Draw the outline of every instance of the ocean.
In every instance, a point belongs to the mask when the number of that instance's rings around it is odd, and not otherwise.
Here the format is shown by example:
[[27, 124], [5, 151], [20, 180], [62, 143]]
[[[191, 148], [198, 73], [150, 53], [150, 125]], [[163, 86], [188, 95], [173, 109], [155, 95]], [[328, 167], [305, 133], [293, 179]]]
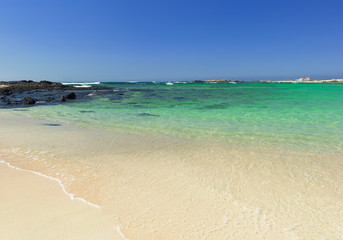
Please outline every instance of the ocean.
[[[113, 88], [113, 94], [101, 95], [101, 90], [92, 92], [84, 99], [56, 105], [43, 105], [25, 108], [1, 109], [6, 115], [0, 121], [2, 135], [0, 157], [15, 166], [43, 173], [49, 176], [59, 178], [69, 192], [93, 204], [101, 206], [113, 215], [114, 225], [120, 228], [126, 239], [341, 239], [343, 231], [343, 84], [265, 83], [199, 83], [129, 82], [125, 83], [109, 82], [98, 82], [96, 86]], [[90, 83], [73, 83], [81, 87]]]

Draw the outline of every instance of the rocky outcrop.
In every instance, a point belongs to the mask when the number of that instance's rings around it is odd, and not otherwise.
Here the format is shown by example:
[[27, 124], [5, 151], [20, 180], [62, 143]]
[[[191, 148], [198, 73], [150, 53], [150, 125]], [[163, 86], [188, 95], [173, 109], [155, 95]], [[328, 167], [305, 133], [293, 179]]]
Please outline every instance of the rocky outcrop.
[[11, 93], [40, 89], [48, 90], [59, 89], [65, 89], [69, 87], [67, 86], [66, 86], [61, 83], [46, 81], [35, 82], [31, 80], [23, 80], [21, 81], [14, 81], [0, 82], [0, 85], [2, 85], [2, 89], [0, 93], [9, 92], [13, 92]]
[[64, 85], [60, 83], [45, 81], [36, 82], [31, 80], [25, 80], [21, 81], [14, 81], [0, 82], [0, 108], [27, 106], [46, 104], [55, 104], [61, 102], [65, 102], [69, 100], [75, 100], [77, 96], [79, 100], [87, 100], [89, 94], [98, 90], [109, 90], [107, 91], [100, 91], [105, 94], [107, 93], [113, 93], [113, 89], [97, 87], [76, 88], [76, 87], [69, 85]]

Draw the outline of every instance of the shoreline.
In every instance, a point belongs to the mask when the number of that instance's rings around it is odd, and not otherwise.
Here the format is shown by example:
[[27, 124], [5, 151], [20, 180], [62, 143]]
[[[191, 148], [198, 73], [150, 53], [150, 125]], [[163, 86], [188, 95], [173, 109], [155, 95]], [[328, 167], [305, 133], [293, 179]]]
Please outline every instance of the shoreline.
[[[86, 202], [79, 198], [72, 198], [65, 190], [60, 182], [56, 179], [34, 171], [22, 169], [14, 166], [5, 161], [0, 160], [0, 168], [1, 184], [0, 182], [1, 195], [0, 218], [3, 220], [0, 232], [0, 238], [9, 239], [95, 239], [99, 238], [106, 239], [126, 240], [118, 225], [115, 230], [112, 221], [111, 216], [95, 206]], [[62, 187], [63, 192], [57, 189]], [[47, 180], [42, 180], [42, 177], [47, 178]], [[70, 201], [75, 199], [81, 201]], [[59, 187], [55, 181], [59, 183]]]
[[77, 200], [82, 202], [90, 206], [97, 208], [102, 208], [99, 205], [89, 202], [83, 198], [79, 197], [75, 197], [75, 195], [67, 191], [65, 186], [59, 178], [49, 176], [40, 172], [35, 171], [26, 169], [23, 169], [15, 166], [3, 160], [0, 160], [0, 163], [6, 164], [9, 168], [11, 168], [15, 169], [19, 171], [32, 173], [45, 178], [58, 182], [58, 183], [62, 189], [65, 194], [66, 195], [72, 200]]

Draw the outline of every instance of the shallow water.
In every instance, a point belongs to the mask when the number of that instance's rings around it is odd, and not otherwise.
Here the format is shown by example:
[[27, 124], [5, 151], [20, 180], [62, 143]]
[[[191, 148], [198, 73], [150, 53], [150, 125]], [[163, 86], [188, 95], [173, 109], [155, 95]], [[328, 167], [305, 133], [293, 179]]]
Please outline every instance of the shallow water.
[[105, 98], [98, 94], [89, 97], [90, 101], [79, 103], [71, 103], [55, 106], [41, 106], [33, 108], [26, 114], [59, 122], [72, 121], [90, 126], [94, 126], [117, 129], [141, 134], [174, 136], [191, 139], [221, 141], [247, 144], [270, 145], [298, 146], [313, 149], [329, 149], [340, 152], [343, 148], [343, 129], [341, 124], [343, 120], [343, 84], [279, 84], [257, 83], [241, 83], [235, 84], [225, 83], [209, 84], [199, 83], [175, 84], [171, 86], [164, 83], [155, 84], [151, 83], [105, 83], [101, 85], [121, 89], [120, 93]]
[[343, 232], [343, 150], [343, 118], [343, 84], [271, 84], [253, 83], [181, 84], [167, 85], [163, 83], [106, 83], [105, 85], [121, 89], [113, 97], [104, 97], [95, 93], [88, 101], [52, 106], [33, 107], [23, 112], [8, 110], [11, 114], [3, 114], [1, 119], [0, 136], [7, 136], [0, 141], [0, 157], [15, 166], [39, 172], [60, 179], [68, 191], [104, 208], [113, 215], [114, 225], [119, 226], [128, 239], [341, 239]]

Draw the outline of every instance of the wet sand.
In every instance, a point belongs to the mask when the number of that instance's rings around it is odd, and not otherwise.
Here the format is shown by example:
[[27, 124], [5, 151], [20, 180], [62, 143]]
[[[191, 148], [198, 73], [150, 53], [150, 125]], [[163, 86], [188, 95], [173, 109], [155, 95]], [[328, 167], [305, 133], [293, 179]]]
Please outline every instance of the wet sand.
[[79, 200], [71, 200], [62, 190], [57, 182], [27, 171], [23, 171], [9, 167], [6, 163], [0, 162], [0, 217], [1, 221], [0, 234], [0, 239], [9, 239], [13, 240], [18, 239], [74, 239], [123, 239], [113, 225], [110, 215], [104, 213], [103, 210], [90, 206]]

